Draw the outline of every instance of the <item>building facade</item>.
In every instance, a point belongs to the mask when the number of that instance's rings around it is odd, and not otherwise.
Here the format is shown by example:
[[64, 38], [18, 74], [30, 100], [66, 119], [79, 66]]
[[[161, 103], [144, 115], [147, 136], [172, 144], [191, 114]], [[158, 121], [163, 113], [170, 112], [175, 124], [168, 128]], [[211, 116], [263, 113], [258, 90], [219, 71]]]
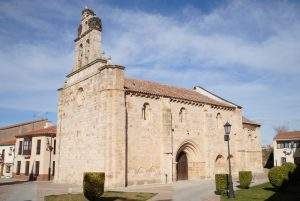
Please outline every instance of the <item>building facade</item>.
[[14, 153], [15, 140], [11, 140], [9, 141], [0, 141], [0, 177], [9, 178], [13, 177], [12, 176], [12, 173], [14, 160], [15, 152]]
[[233, 172], [236, 176], [239, 170], [252, 170], [254, 174], [262, 172], [262, 160], [260, 144], [260, 126], [242, 117], [242, 107], [221, 98], [200, 87], [196, 87], [191, 90], [138, 79], [125, 78], [125, 70], [123, 66], [113, 64], [102, 52], [101, 43], [102, 26], [100, 18], [90, 9], [84, 9], [82, 13], [77, 36], [75, 40], [75, 64], [64, 85], [59, 91], [57, 137], [58, 151], [57, 160], [58, 166], [54, 181], [61, 183], [73, 183], [82, 184], [83, 172], [105, 172], [106, 177], [105, 186], [109, 188], [113, 187], [154, 183], [170, 183], [178, 180], [191, 179], [214, 178], [214, 174], [228, 172], [227, 147], [224, 137], [224, 125], [228, 120], [232, 125], [230, 145], [232, 150]]
[[55, 170], [56, 140], [56, 127], [54, 126], [48, 125], [44, 128], [16, 135], [15, 151], [16, 149], [14, 164], [13, 177], [17, 179], [26, 180], [49, 180], [53, 178], [55, 174]]
[[300, 165], [300, 131], [292, 131], [288, 132], [282, 132], [277, 134], [273, 140], [274, 156], [274, 166], [280, 166], [285, 163], [288, 162], [294, 163]]

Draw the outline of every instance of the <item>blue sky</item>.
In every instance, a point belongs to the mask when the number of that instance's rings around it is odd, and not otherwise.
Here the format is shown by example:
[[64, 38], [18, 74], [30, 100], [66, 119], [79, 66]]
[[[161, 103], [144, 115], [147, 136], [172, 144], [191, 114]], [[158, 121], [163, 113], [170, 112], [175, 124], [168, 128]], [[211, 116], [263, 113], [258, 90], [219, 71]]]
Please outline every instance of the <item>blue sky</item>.
[[32, 1], [10, 1], [0, 1], [0, 126], [45, 117], [56, 122], [57, 91], [72, 68], [74, 41], [81, 11], [85, 6], [93, 8], [97, 15], [101, 16], [103, 25], [103, 47], [106, 54], [112, 56], [112, 62], [126, 66], [126, 76], [152, 80], [188, 88], [199, 85], [244, 107], [245, 116], [262, 124], [262, 140], [264, 144], [271, 142], [274, 134], [273, 127], [285, 125], [292, 130], [300, 130], [300, 3], [296, 1], [196, 1], [147, 0], [125, 1], [119, 0], [99, 1]]

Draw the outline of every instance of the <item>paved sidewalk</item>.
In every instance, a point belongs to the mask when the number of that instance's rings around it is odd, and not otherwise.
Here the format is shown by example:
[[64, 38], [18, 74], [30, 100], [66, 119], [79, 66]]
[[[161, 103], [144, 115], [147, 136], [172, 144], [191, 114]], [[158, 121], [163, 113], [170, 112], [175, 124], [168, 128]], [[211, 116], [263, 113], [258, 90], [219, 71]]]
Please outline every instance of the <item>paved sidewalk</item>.
[[[219, 201], [220, 197], [214, 194], [215, 189], [215, 185], [214, 180], [207, 180], [181, 181], [172, 184], [155, 184], [149, 185], [131, 186], [123, 188], [109, 189], [112, 190], [132, 192], [145, 192], [158, 193], [148, 201], [168, 201], [172, 200], [177, 201]], [[46, 195], [60, 194], [71, 193], [82, 193], [82, 187], [77, 185], [59, 184], [53, 183], [48, 181], [46, 182], [27, 182], [19, 184], [7, 185], [0, 186], [0, 201], [43, 201]], [[268, 178], [259, 178], [254, 180], [251, 186], [266, 182]], [[234, 182], [235, 190], [238, 183], [235, 179]]]
[[6, 185], [10, 185], [20, 183], [26, 182], [26, 180], [19, 180], [12, 178], [0, 178], [0, 186]]
[[80, 186], [74, 185], [60, 184], [56, 184], [46, 181], [48, 182], [27, 182], [19, 184], [9, 185], [0, 186], [0, 200], [3, 201], [42, 201], [44, 200], [44, 196], [48, 195], [57, 194], [64, 194], [69, 192], [72, 193], [77, 193], [82, 192], [82, 188]]
[[132, 192], [147, 192], [158, 193], [148, 201], [167, 201], [171, 200], [178, 201], [205, 201], [209, 200], [212, 201], [219, 200], [218, 196], [214, 194], [214, 180], [196, 180], [194, 181], [180, 181], [173, 184], [158, 184], [138, 186], [131, 186], [124, 188], [117, 188], [112, 190]]

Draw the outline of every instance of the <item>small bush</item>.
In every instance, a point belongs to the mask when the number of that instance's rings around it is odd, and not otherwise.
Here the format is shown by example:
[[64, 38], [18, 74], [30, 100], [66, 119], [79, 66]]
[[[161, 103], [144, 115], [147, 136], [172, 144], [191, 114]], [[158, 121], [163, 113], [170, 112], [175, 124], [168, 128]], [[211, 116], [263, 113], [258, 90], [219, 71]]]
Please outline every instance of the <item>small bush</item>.
[[285, 162], [282, 166], [285, 170], [287, 172], [291, 174], [296, 170], [296, 165], [294, 163], [288, 162], [286, 164]]
[[216, 194], [226, 194], [228, 189], [229, 182], [228, 177], [229, 177], [228, 174], [216, 174], [215, 177], [216, 190]]
[[271, 168], [268, 174], [268, 178], [270, 183], [276, 188], [284, 188], [286, 185], [288, 180], [288, 176], [287, 172], [285, 168], [281, 166], [277, 166], [279, 167], [275, 167]]
[[251, 183], [252, 179], [252, 172], [250, 171], [241, 171], [240, 170], [239, 175], [240, 188], [247, 189], [248, 189]]
[[84, 173], [83, 186], [84, 196], [90, 201], [99, 199], [102, 194], [103, 194], [104, 190], [105, 173], [99, 172], [86, 172], [88, 173]]
[[289, 183], [293, 183], [296, 179], [297, 181], [297, 178], [294, 173], [295, 173], [296, 169], [297, 166], [293, 163], [289, 162], [285, 163], [282, 166], [286, 172], [286, 173], [288, 177], [288, 181]]

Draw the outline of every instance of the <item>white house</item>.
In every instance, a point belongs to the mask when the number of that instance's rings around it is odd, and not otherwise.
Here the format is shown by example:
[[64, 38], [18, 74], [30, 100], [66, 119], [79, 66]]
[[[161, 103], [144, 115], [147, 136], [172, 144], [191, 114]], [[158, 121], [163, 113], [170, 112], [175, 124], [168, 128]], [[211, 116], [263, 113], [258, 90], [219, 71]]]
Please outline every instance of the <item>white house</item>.
[[15, 140], [10, 140], [12, 141], [0, 141], [0, 176], [6, 178], [10, 178], [12, 177], [12, 173], [14, 161], [14, 159], [15, 153], [14, 155]]
[[280, 166], [285, 163], [287, 162], [291, 162], [300, 165], [300, 131], [291, 131], [289, 132], [282, 132], [276, 135], [274, 139], [273, 138], [274, 156], [274, 166]]

